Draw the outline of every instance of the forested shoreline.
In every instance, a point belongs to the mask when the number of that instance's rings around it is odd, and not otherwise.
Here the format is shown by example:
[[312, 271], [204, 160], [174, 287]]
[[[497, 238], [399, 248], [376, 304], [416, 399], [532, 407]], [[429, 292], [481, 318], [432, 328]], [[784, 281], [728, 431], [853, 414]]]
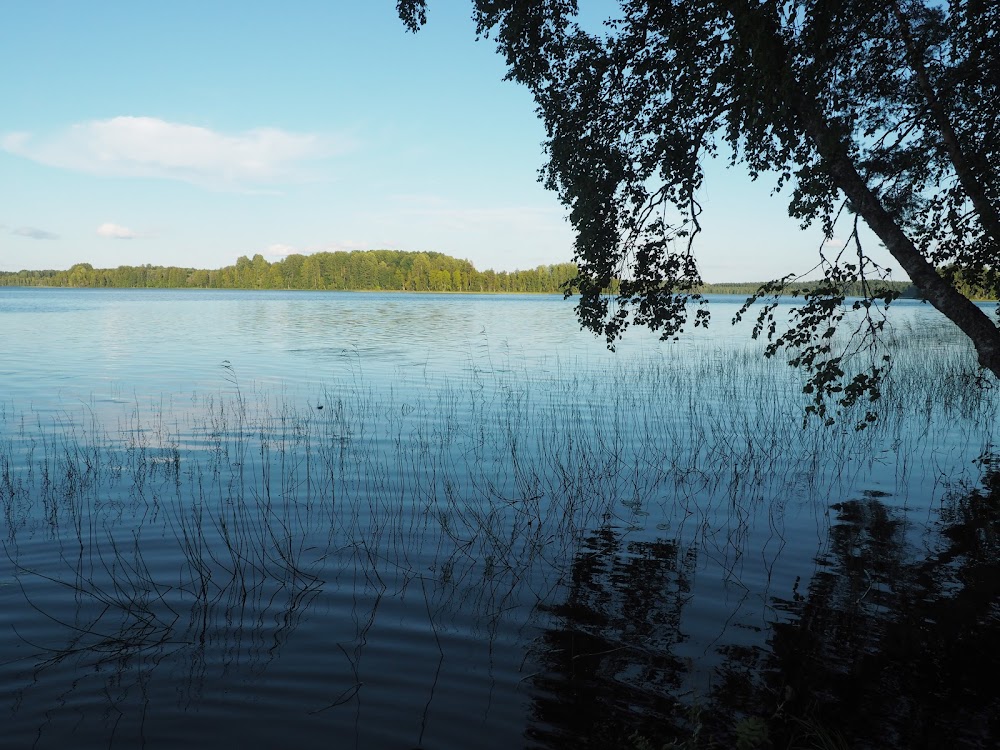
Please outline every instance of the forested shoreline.
[[408, 252], [389, 250], [354, 251], [322, 252], [308, 255], [292, 254], [279, 261], [269, 262], [261, 254], [240, 257], [234, 265], [212, 270], [156, 265], [122, 266], [112, 269], [94, 268], [90, 263], [79, 263], [66, 270], [24, 270], [16, 272], [0, 272], [0, 286], [23, 286], [118, 288], [294, 289], [298, 290], [476, 292], [558, 293], [577, 272], [576, 264], [541, 265], [531, 271], [478, 271], [469, 261], [434, 252]]
[[[533, 269], [510, 271], [477, 270], [471, 262], [435, 252], [409, 252], [390, 250], [359, 250], [290, 255], [279, 261], [269, 262], [261, 254], [240, 257], [234, 265], [212, 270], [156, 265], [122, 266], [115, 268], [94, 268], [90, 263], [79, 263], [66, 270], [25, 270], [0, 273], [0, 286], [91, 288], [173, 288], [441, 292], [500, 293], [563, 293], [566, 284], [577, 275], [577, 266], [573, 263], [541, 265]], [[761, 282], [706, 283], [694, 291], [715, 294], [752, 295], [759, 287]], [[907, 297], [916, 296], [910, 282], [879, 282], [879, 286], [888, 287]], [[787, 292], [802, 291], [813, 285], [809, 281], [788, 284]], [[848, 296], [860, 296], [862, 290], [847, 288]], [[617, 283], [609, 290], [617, 293]]]

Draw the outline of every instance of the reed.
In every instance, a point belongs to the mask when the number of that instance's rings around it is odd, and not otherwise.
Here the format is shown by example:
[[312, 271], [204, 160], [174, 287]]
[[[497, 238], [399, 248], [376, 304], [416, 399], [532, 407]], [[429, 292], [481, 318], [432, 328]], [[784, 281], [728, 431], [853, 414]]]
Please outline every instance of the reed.
[[[278, 395], [243, 382], [226, 362], [220, 390], [185, 402], [134, 403], [119, 413], [98, 413], [90, 407], [55, 413], [0, 409], [0, 498], [5, 552], [4, 579], [17, 583], [26, 608], [64, 630], [64, 642], [38, 642], [28, 629], [17, 630], [40, 670], [70, 661], [80, 666], [134, 663], [137, 685], [167, 656], [198, 670], [212, 644], [277, 642], [290, 637], [313, 602], [346, 574], [374, 600], [421, 588], [432, 628], [457, 611], [472, 611], [488, 632], [504, 619], [532, 619], [564, 593], [583, 538], [605, 525], [625, 529], [636, 539], [671, 539], [682, 549], [697, 547], [734, 582], [740, 582], [748, 556], [784, 544], [785, 513], [813, 512], [822, 526], [831, 502], [848, 494], [878, 465], [889, 465], [904, 496], [915, 483], [959, 481], [971, 457], [996, 444], [997, 392], [976, 386], [976, 370], [968, 352], [956, 350], [927, 358], [918, 332], [910, 331], [893, 343], [895, 364], [880, 400], [845, 412], [835, 428], [801, 427], [803, 403], [795, 372], [747, 347], [724, 356], [711, 350], [617, 363], [604, 368], [554, 361], [548, 371], [525, 372], [493, 355], [473, 361], [464, 380], [439, 380], [375, 391], [358, 378], [333, 383], [319, 393]], [[879, 418], [861, 432], [852, 428], [872, 408]]]

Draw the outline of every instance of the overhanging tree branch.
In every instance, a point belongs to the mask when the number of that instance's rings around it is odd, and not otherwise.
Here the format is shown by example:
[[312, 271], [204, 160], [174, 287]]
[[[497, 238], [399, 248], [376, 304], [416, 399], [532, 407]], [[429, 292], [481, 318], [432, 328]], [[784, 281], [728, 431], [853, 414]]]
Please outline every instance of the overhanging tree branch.
[[909, 21], [901, 11], [898, 3], [893, 3], [892, 7], [897, 20], [909, 63], [912, 68], [920, 89], [926, 99], [927, 107], [941, 135], [942, 140], [961, 186], [974, 206], [977, 215], [985, 230], [992, 238], [994, 244], [1000, 247], [1000, 214], [987, 196], [981, 182], [982, 175], [976, 175], [960, 143], [959, 138], [931, 82], [921, 53], [918, 49], [910, 29]]
[[[621, 0], [620, 13], [599, 32], [588, 32], [575, 23], [576, 0], [472, 0], [478, 31], [493, 38], [509, 65], [508, 77], [530, 87], [547, 130], [544, 184], [558, 193], [576, 231], [580, 323], [613, 342], [632, 323], [644, 325], [671, 339], [685, 329], [701, 278], [694, 254], [704, 156], [716, 156], [719, 141], [733, 150], [731, 166], [742, 165], [753, 178], [776, 173], [776, 192], [790, 186], [789, 213], [805, 227], [819, 224], [829, 240], [843, 204], [872, 229], [924, 297], [968, 335], [982, 365], [1000, 378], [1000, 328], [965, 295], [965, 281], [1000, 293], [998, 275], [1000, 127], [1000, 40], [989, 35], [1000, 27], [1000, 6], [975, 0], [886, 0], [874, 3], [869, 0]], [[822, 259], [823, 278], [803, 294], [804, 304], [791, 310], [788, 329], [776, 333], [772, 302], [766, 303], [753, 332], [768, 337], [767, 354], [782, 350], [807, 373], [807, 392], [815, 394], [813, 412], [825, 418], [826, 398], [848, 407], [864, 396], [877, 399], [887, 351], [849, 365], [857, 350], [833, 335], [847, 308], [859, 310], [895, 299], [895, 292], [871, 283], [871, 271], [884, 276], [858, 242], [856, 258]], [[411, 27], [421, 20], [426, 0], [398, 0], [402, 15]], [[751, 300], [770, 299], [785, 290], [790, 276], [762, 286]], [[617, 274], [622, 280], [614, 307], [605, 293]], [[847, 290], [860, 288], [863, 300], [846, 302]], [[707, 313], [700, 304], [694, 325], [707, 323]]]
[[744, 43], [755, 48], [758, 54], [770, 56], [776, 76], [775, 84], [779, 85], [791, 110], [800, 118], [802, 128], [808, 135], [817, 152], [824, 161], [836, 185], [850, 200], [853, 210], [862, 216], [917, 287], [931, 304], [956, 324], [973, 341], [980, 365], [1000, 377], [1000, 331], [983, 311], [949, 284], [924, 257], [859, 174], [844, 139], [831, 127], [816, 103], [805, 96], [792, 68], [789, 53], [773, 17], [768, 14], [766, 6], [739, 0], [727, 0], [726, 5], [733, 18], [735, 30]]

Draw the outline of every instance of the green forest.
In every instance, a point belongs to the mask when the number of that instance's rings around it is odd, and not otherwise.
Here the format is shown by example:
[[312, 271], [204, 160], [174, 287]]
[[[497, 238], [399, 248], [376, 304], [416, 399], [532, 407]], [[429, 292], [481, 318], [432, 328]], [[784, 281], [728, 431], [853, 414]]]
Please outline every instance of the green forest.
[[389, 250], [321, 252], [309, 255], [293, 254], [273, 263], [258, 254], [250, 258], [242, 255], [234, 265], [214, 270], [147, 265], [103, 269], [81, 262], [66, 270], [0, 272], [0, 285], [13, 286], [124, 288], [294, 289], [299, 290], [372, 290], [434, 292], [558, 293], [577, 272], [576, 264], [543, 265], [531, 270], [509, 272], [479, 271], [469, 261], [434, 252], [406, 252]]
[[[150, 265], [95, 268], [90, 263], [79, 263], [66, 270], [23, 270], [15, 272], [0, 272], [0, 286], [74, 287], [82, 288], [179, 288], [374, 291], [516, 293], [562, 293], [567, 283], [576, 276], [577, 266], [573, 263], [542, 265], [530, 270], [500, 271], [478, 271], [471, 262], [435, 252], [407, 252], [391, 250], [360, 250], [291, 255], [272, 263], [259, 254], [250, 258], [243, 256], [233, 265], [214, 270]], [[749, 296], [759, 288], [759, 282], [704, 284], [697, 292]], [[878, 286], [887, 286], [905, 296], [915, 296], [912, 285], [907, 282], [881, 282]], [[787, 286], [787, 292], [802, 291], [812, 286], [807, 281]], [[862, 290], [849, 288], [845, 292], [851, 296], [858, 296]], [[610, 291], [618, 291], [615, 284]]]

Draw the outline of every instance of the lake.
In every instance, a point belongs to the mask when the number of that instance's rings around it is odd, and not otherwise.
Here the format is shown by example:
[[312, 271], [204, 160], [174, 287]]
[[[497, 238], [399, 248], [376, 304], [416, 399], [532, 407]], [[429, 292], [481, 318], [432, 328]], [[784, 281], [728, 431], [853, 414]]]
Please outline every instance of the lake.
[[765, 360], [746, 323], [729, 325], [742, 298], [711, 298], [713, 325], [670, 344], [633, 329], [613, 352], [578, 326], [571, 303], [558, 297], [169, 290], [1, 289], [0, 298], [0, 504], [5, 555], [0, 558], [0, 681], [6, 701], [4, 747], [470, 748], [728, 747], [994, 747], [1000, 737], [1000, 698], [978, 687], [996, 678], [1000, 614], [1000, 466], [997, 387], [980, 384], [969, 345], [929, 306], [901, 300], [888, 311], [892, 367], [873, 427], [853, 429], [865, 411], [844, 413], [832, 428], [803, 423], [802, 374], [777, 359]]

